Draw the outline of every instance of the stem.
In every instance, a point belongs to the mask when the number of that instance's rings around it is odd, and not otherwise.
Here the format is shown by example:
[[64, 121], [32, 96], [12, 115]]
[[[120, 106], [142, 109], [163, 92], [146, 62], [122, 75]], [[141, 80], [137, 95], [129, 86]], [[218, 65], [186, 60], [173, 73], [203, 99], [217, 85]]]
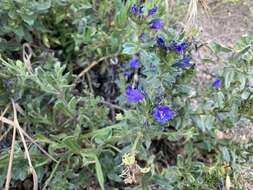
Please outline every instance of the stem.
[[14, 125], [13, 129], [13, 133], [12, 140], [11, 149], [9, 162], [8, 166], [8, 170], [6, 179], [5, 190], [9, 190], [9, 187], [11, 179], [12, 173], [12, 169], [14, 154], [15, 143], [16, 133], [16, 128]]
[[57, 160], [57, 163], [49, 177], [46, 181], [44, 187], [43, 186], [42, 190], [46, 190], [46, 186], [47, 187], [54, 176], [55, 173], [62, 159], [61, 158], [58, 162]]
[[134, 156], [135, 153], [137, 148], [137, 145], [141, 137], [143, 136], [141, 132], [138, 133], [133, 145], [131, 152]]

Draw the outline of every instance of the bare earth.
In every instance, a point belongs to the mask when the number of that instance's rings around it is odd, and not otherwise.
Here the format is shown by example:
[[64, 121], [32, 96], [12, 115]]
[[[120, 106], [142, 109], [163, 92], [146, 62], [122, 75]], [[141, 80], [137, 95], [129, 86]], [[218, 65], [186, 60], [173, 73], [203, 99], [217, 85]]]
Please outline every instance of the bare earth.
[[253, 34], [253, 0], [237, 0], [236, 2], [232, 2], [236, 0], [208, 0], [208, 4], [210, 11], [211, 17], [208, 18], [207, 16], [203, 14], [203, 11], [200, 12], [198, 19], [199, 24], [202, 30], [200, 37], [204, 40], [211, 41], [215, 41], [221, 43], [225, 45], [231, 45], [240, 38], [243, 34]]

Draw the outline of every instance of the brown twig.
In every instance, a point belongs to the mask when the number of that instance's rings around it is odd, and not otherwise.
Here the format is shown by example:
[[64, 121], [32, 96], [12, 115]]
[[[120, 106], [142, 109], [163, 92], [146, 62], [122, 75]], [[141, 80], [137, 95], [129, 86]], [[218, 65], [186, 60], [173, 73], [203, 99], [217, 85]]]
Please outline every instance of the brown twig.
[[2, 113], [1, 116], [2, 118], [4, 116], [9, 108], [10, 105], [8, 104]]
[[[47, 150], [45, 150], [35, 141], [21, 128], [21, 130], [25, 137], [38, 147], [41, 151], [51, 159], [56, 162], [58, 161], [50, 155], [50, 154], [45, 151]], [[1, 118], [0, 116], [0, 121], [7, 124], [11, 127], [15, 126], [14, 125], [14, 122], [2, 116]]]
[[75, 80], [75, 82], [76, 82], [90, 70], [97, 65], [102, 61], [111, 57], [119, 55], [117, 54], [112, 54], [114, 55], [110, 55], [102, 57], [98, 60], [97, 61], [93, 61], [91, 64], [82, 71], [81, 72], [77, 77]]
[[165, 0], [165, 6], [166, 16], [166, 20], [165, 21], [168, 26], [168, 19], [171, 11], [174, 4], [174, 0]]
[[174, 4], [174, 0], [165, 0], [165, 4], [166, 18], [167, 16], [166, 20], [168, 20], [170, 13], [171, 10]]
[[191, 29], [196, 23], [197, 19], [198, 5], [198, 1], [200, 0], [190, 0], [190, 2], [188, 8], [186, 19], [185, 31], [189, 31], [189, 29]]
[[91, 69], [99, 63], [99, 61], [93, 61], [92, 64], [91, 64], [87, 67], [77, 76], [76, 80], [80, 79], [83, 75], [84, 75]]
[[[0, 141], [8, 134], [11, 129], [10, 127], [8, 130], [4, 132], [4, 134], [0, 136]], [[9, 108], [10, 105], [8, 104], [2, 113], [0, 117], [3, 117], [6, 113]], [[3, 129], [3, 124], [4, 124], [2, 121], [2, 127]]]
[[24, 135], [24, 137], [25, 135], [27, 139], [28, 139], [35, 145], [46, 155], [51, 159], [56, 162], [59, 162], [48, 153], [47, 152], [46, 150], [45, 150], [35, 141], [21, 128], [21, 130]]
[[87, 72], [86, 74], [88, 82], [89, 87], [92, 94], [94, 94], [94, 90], [93, 90], [91, 78], [89, 73]]
[[31, 58], [32, 58], [33, 53], [31, 48], [29, 44], [28, 43], [24, 43], [26, 44], [23, 44], [23, 61], [26, 66], [29, 73], [32, 74]]
[[30, 170], [31, 174], [32, 172], [33, 180], [33, 190], [38, 190], [38, 178], [35, 170], [32, 164], [31, 159], [30, 157], [28, 148], [23, 134], [21, 126], [19, 124], [17, 117], [17, 111], [16, 109], [14, 100], [12, 98], [11, 102], [12, 101], [14, 117], [14, 127], [16, 127], [17, 128], [19, 133], [21, 137], [22, 142], [25, 150], [25, 154], [27, 158]]
[[100, 101], [101, 103], [111, 108], [117, 109], [122, 111], [126, 111], [121, 107], [119, 106], [106, 101], [102, 101], [104, 100]]
[[15, 143], [16, 135], [16, 127], [17, 126], [13, 125], [13, 132], [12, 141], [10, 155], [8, 166], [7, 176], [6, 177], [5, 190], [9, 190], [10, 183], [12, 174], [12, 169], [14, 154]]
[[0, 140], [1, 142], [10, 131], [12, 128], [8, 128], [4, 133], [4, 134], [0, 136]]

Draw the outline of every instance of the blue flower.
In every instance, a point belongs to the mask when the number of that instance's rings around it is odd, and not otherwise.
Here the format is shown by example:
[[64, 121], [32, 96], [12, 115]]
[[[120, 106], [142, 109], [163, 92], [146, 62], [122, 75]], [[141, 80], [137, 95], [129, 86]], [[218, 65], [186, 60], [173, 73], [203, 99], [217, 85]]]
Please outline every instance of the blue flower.
[[125, 78], [128, 78], [130, 76], [130, 72], [128, 71], [124, 71], [123, 74]]
[[164, 25], [164, 24], [161, 19], [154, 19], [149, 23], [149, 27], [152, 29], [161, 29]]
[[188, 47], [188, 43], [186, 42], [182, 42], [178, 43], [174, 41], [173, 41], [170, 46], [170, 48], [171, 48], [177, 52], [178, 53], [183, 53]]
[[144, 10], [143, 11], [144, 7], [142, 4], [139, 9], [139, 15], [143, 14]]
[[142, 102], [144, 100], [144, 96], [138, 89], [134, 89], [133, 87], [129, 85], [126, 90], [125, 94], [127, 97], [129, 103], [135, 103]]
[[153, 114], [152, 114], [154, 119], [160, 123], [160, 124], [164, 124], [168, 121], [172, 119], [174, 115], [174, 112], [167, 106], [156, 106], [153, 110]]
[[140, 40], [144, 41], [145, 39], [145, 33], [143, 31], [140, 36], [139, 35]]
[[12, 85], [13, 84], [12, 80], [3, 80], [3, 86], [6, 88], [10, 88]]
[[159, 36], [157, 36], [156, 39], [157, 46], [161, 48], [166, 48], [165, 41], [163, 37]]
[[158, 8], [156, 5], [154, 6], [150, 9], [148, 11], [148, 16], [150, 16], [156, 13], [157, 12], [157, 8]]
[[139, 66], [139, 61], [137, 57], [133, 57], [129, 62], [129, 67], [133, 69], [137, 69]]
[[131, 8], [131, 12], [135, 15], [139, 14], [138, 13], [138, 8], [136, 4], [133, 4]]
[[217, 80], [214, 80], [212, 84], [213, 88], [218, 89], [220, 88], [222, 83], [220, 79], [215, 79]]
[[192, 65], [190, 65], [191, 58], [192, 60], [191, 56], [185, 56], [185, 57], [181, 59], [176, 61], [176, 63], [171, 66], [181, 68], [183, 69]]

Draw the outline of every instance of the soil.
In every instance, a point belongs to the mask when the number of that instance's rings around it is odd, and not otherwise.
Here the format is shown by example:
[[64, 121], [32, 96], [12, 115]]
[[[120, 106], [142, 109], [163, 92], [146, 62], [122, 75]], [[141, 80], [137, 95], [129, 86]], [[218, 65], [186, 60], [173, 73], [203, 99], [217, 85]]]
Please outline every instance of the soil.
[[198, 23], [202, 31], [200, 35], [200, 38], [205, 41], [215, 41], [221, 43], [225, 45], [232, 46], [242, 35], [249, 34], [253, 35], [253, 22], [252, 24], [253, 16], [253, 0], [208, 0], [209, 14], [210, 14], [209, 18], [206, 14], [205, 15], [203, 10], [199, 10]]

